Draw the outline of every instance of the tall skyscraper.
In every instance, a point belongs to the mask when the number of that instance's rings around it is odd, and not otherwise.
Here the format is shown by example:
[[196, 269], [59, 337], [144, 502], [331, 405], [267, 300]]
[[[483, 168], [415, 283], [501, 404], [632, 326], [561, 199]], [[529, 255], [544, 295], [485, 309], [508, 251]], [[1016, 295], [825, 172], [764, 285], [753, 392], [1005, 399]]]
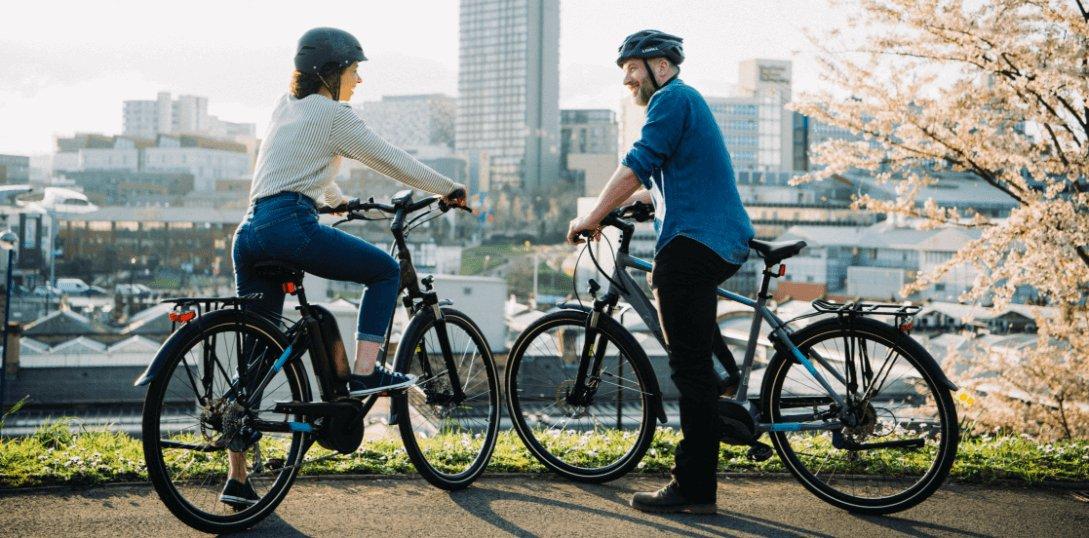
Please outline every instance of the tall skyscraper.
[[458, 108], [455, 140], [457, 150], [469, 158], [473, 190], [492, 190], [504, 187], [533, 189], [546, 186], [560, 177], [559, 57], [559, 0], [460, 0]]

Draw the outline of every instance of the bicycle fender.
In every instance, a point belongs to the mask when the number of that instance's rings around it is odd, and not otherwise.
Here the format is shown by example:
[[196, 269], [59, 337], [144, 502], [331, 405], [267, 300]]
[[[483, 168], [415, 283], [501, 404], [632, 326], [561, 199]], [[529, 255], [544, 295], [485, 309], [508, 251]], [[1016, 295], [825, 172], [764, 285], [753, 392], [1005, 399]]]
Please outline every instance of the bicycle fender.
[[149, 385], [156, 377], [170, 358], [175, 343], [180, 340], [191, 337], [191, 331], [203, 331], [208, 325], [228, 319], [240, 321], [239, 316], [247, 316], [246, 323], [258, 325], [280, 342], [281, 347], [287, 347], [283, 334], [277, 328], [264, 318], [245, 314], [240, 310], [230, 309], [224, 309], [207, 313], [197, 318], [175, 332], [163, 343], [150, 363], [144, 371], [133, 383], [133, 387], [141, 387]]
[[[162, 369], [166, 361], [169, 360], [174, 341], [187, 337], [189, 331], [183, 330], [178, 330], [173, 333], [160, 347], [155, 356], [145, 370], [133, 383], [133, 387], [143, 387], [149, 385]], [[206, 316], [202, 316], [183, 327], [187, 329], [196, 323], [202, 330], [206, 322]]]

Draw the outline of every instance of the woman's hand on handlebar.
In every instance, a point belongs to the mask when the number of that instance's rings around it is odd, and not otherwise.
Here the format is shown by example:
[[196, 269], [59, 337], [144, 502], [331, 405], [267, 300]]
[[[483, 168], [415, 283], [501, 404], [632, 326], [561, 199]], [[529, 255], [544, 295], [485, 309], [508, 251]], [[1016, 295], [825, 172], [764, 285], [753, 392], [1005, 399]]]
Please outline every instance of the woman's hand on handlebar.
[[590, 238], [596, 240], [600, 237], [601, 229], [600, 224], [596, 222], [591, 222], [583, 217], [578, 217], [570, 221], [569, 228], [567, 235], [567, 241], [572, 244], [579, 244], [583, 243], [584, 238]]
[[440, 200], [440, 204], [445, 208], [461, 208], [466, 210], [470, 210], [467, 204], [467, 194], [466, 187], [459, 183], [455, 183], [455, 188]]
[[352, 206], [358, 204], [358, 199], [351, 198], [344, 198], [338, 206], [327, 206], [319, 209], [319, 213], [327, 214], [331, 214], [342, 218], [349, 210]]

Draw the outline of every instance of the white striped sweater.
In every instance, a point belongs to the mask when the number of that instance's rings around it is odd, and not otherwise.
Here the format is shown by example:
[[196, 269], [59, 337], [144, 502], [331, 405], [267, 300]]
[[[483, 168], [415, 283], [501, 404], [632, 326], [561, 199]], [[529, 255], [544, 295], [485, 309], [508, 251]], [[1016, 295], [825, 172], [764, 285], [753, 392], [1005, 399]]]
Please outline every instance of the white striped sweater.
[[414, 188], [442, 195], [448, 194], [456, 187], [453, 181], [420, 162], [403, 150], [392, 145], [370, 130], [348, 105], [317, 94], [298, 99], [288, 94], [283, 96], [276, 105], [268, 130], [260, 146], [250, 193], [250, 201], [285, 191], [298, 192], [311, 198], [320, 205], [337, 206], [347, 200], [334, 180], [342, 156], [357, 160], [378, 172]]

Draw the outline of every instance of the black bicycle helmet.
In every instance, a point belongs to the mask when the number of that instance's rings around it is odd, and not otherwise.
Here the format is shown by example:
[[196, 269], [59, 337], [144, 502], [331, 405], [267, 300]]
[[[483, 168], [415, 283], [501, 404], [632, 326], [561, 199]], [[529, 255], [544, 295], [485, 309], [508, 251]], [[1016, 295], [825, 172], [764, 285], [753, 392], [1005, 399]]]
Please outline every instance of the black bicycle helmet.
[[[650, 29], [634, 33], [626, 37], [618, 50], [619, 54], [616, 64], [622, 67], [626, 60], [634, 58], [642, 58], [649, 75], [651, 71], [648, 59], [652, 58], [665, 57], [675, 65], [680, 65], [685, 59], [682, 42], [682, 38], [656, 30]], [[650, 79], [656, 90], [661, 88], [654, 76], [649, 76]]]
[[326, 27], [319, 27], [307, 31], [299, 40], [296, 54], [294, 59], [295, 69], [303, 73], [318, 74], [323, 69], [334, 63], [341, 70], [354, 62], [367, 60], [358, 40], [348, 32], [339, 29]]
[[625, 61], [631, 58], [641, 58], [646, 59], [660, 57], [665, 57], [677, 66], [684, 62], [683, 39], [657, 30], [647, 29], [627, 36], [618, 50], [619, 56], [616, 63], [621, 67]]

